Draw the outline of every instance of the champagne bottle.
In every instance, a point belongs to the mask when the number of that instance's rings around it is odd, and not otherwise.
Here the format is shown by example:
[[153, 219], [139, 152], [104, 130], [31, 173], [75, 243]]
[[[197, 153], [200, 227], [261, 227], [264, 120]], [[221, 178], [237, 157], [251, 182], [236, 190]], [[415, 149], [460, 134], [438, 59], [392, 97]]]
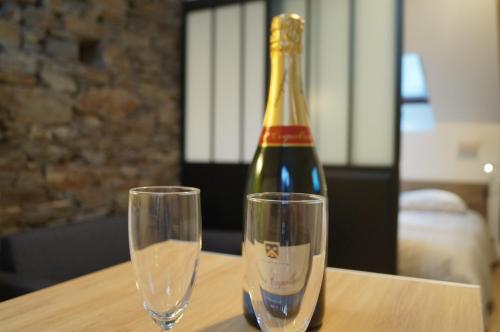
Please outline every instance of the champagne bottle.
[[[249, 169], [246, 188], [246, 193], [273, 192], [291, 192], [312, 193], [327, 196], [326, 183], [322, 167], [318, 160], [309, 124], [307, 108], [302, 88], [301, 75], [301, 60], [300, 55], [302, 50], [301, 37], [304, 25], [304, 21], [296, 14], [282, 14], [273, 18], [271, 25], [270, 50], [271, 68], [268, 99], [259, 144]], [[275, 295], [263, 293], [270, 307], [275, 303], [288, 304], [290, 310], [294, 310], [295, 306], [300, 305], [297, 290], [291, 290], [289, 296]], [[309, 328], [316, 328], [321, 325], [324, 311], [324, 281], [319, 298]], [[257, 323], [249, 295], [244, 284], [243, 294], [244, 314], [248, 322], [257, 327]], [[272, 234], [267, 234], [260, 240], [282, 245]]]

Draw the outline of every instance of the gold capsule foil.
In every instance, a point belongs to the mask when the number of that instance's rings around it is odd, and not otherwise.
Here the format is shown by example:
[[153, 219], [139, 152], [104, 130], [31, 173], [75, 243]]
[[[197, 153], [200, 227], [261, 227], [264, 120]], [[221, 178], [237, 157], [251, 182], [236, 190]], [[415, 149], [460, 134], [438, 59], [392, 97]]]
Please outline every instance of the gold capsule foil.
[[304, 27], [304, 21], [296, 14], [282, 14], [273, 18], [271, 25], [270, 48], [271, 68], [269, 90], [261, 137], [260, 146], [312, 146], [313, 142], [310, 133], [307, 108], [302, 88], [301, 69], [301, 62], [300, 55], [302, 50], [301, 37]]
[[302, 50], [301, 38], [304, 26], [304, 21], [298, 14], [290, 14], [282, 14], [274, 17], [271, 24], [270, 49], [271, 52], [281, 52], [300, 53]]

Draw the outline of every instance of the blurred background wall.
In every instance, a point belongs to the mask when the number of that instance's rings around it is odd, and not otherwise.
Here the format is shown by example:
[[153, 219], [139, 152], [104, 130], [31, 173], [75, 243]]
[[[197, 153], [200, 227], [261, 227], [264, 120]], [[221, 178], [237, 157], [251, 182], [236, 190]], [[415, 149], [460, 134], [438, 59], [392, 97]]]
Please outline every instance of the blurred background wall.
[[[403, 179], [437, 179], [463, 181], [488, 181], [491, 176], [483, 172], [483, 164], [488, 163], [497, 164], [500, 160], [500, 93], [499, 62], [497, 8], [496, 0], [477, 0], [410, 0], [405, 2], [405, 13], [404, 46], [405, 52], [418, 53], [421, 57], [428, 87], [429, 100], [435, 120], [435, 129], [417, 132], [402, 132], [402, 144], [401, 175]], [[471, 151], [463, 153], [464, 148]]]
[[146, 1], [112, 0], [25, 0], [21, 1], [1, 1], [0, 6], [0, 234], [15, 232], [21, 229], [90, 219], [116, 212], [125, 212], [128, 201], [128, 187], [156, 184], [170, 184], [178, 182], [179, 164], [179, 89], [181, 0]]
[[[418, 53], [421, 57], [426, 78], [430, 104], [435, 121], [434, 129], [401, 133], [401, 179], [406, 180], [423, 180], [469, 182], [483, 182], [489, 184], [489, 198], [488, 212], [489, 226], [496, 239], [500, 238], [500, 111], [500, 89], [498, 4], [493, 0], [444, 0], [440, 1], [428, 0], [409, 0], [405, 2], [404, 52]], [[489, 173], [484, 171], [484, 164], [492, 164], [495, 168]]]

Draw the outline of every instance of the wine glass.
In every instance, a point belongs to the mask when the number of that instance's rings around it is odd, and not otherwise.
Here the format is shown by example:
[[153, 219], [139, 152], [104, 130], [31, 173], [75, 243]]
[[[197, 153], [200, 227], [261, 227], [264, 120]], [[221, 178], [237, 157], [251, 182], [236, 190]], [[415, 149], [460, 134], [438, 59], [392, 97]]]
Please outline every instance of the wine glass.
[[323, 196], [298, 193], [260, 193], [248, 195], [244, 242], [246, 266], [246, 280], [251, 300], [260, 328], [264, 331], [305, 331], [310, 321], [317, 302], [324, 275], [327, 226], [327, 202]]
[[142, 297], [144, 308], [162, 330], [170, 330], [179, 320], [188, 304], [195, 279], [201, 247], [201, 229], [200, 190], [195, 188], [181, 187], [154, 186], [134, 188], [129, 191], [129, 243], [131, 259], [136, 279], [136, 285]]

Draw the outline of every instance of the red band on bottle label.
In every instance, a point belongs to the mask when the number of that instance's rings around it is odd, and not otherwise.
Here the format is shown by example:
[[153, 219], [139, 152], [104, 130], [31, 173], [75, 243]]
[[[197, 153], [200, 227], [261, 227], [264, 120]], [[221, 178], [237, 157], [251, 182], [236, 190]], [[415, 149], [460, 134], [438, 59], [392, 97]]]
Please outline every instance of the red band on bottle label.
[[309, 126], [273, 126], [271, 127], [263, 127], [262, 131], [260, 136], [259, 145], [264, 147], [267, 146], [313, 146], [313, 138]]

